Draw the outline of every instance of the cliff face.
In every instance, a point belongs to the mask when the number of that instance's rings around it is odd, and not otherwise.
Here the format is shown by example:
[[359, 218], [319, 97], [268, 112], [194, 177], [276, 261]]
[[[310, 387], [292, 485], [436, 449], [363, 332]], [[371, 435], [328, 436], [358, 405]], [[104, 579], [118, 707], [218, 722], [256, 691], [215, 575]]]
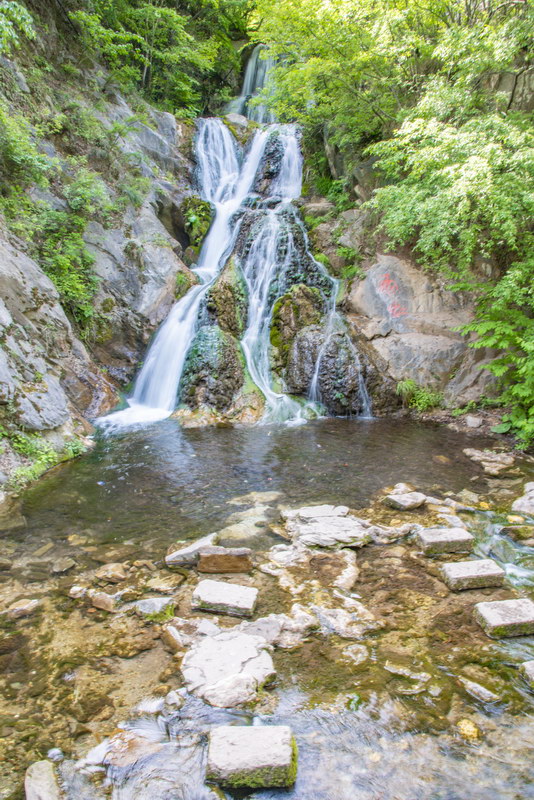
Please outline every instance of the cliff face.
[[[80, 449], [76, 441], [91, 430], [89, 420], [113, 407], [119, 400], [118, 390], [130, 380], [152, 333], [167, 314], [174, 300], [196, 280], [181, 257], [189, 244], [186, 198], [192, 194], [192, 126], [177, 122], [173, 115], [158, 111], [136, 97], [133, 102], [109, 86], [109, 77], [98, 67], [71, 75], [64, 63], [72, 65], [72, 55], [63, 49], [59, 62], [43, 79], [39, 57], [23, 51], [15, 60], [1, 59], [2, 87], [0, 102], [49, 169], [45, 185], [28, 184], [16, 191], [16, 207], [4, 182], [6, 199], [0, 219], [0, 381], [0, 484], [17, 484], [34, 475], [32, 467], [37, 459], [43, 468]], [[69, 285], [62, 295], [63, 268], [69, 280], [78, 278], [75, 265], [81, 247], [94, 284], [87, 323], [73, 312], [68, 299]], [[36, 49], [54, 46], [59, 53], [66, 43], [50, 25]], [[82, 234], [76, 254], [66, 247], [72, 237], [71, 219]], [[18, 181], [5, 162], [1, 164], [3, 182]], [[45, 245], [50, 225], [57, 240], [57, 248]], [[103, 199], [99, 207], [85, 199], [93, 190]], [[87, 202], [83, 213], [79, 211], [79, 202]], [[73, 200], [73, 185], [79, 190]]]

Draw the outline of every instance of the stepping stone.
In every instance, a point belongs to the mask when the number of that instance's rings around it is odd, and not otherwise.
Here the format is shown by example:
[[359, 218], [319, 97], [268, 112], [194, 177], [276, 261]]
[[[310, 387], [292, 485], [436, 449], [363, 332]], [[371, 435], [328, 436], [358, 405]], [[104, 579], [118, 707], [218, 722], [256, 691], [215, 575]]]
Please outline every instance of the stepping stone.
[[394, 509], [404, 511], [416, 509], [423, 505], [426, 501], [426, 495], [418, 492], [409, 492], [405, 493], [393, 493], [386, 496], [383, 500], [385, 504]]
[[481, 602], [475, 605], [474, 614], [476, 620], [490, 637], [496, 638], [534, 634], [534, 603], [530, 599], [522, 598], [502, 601]]
[[207, 579], [199, 583], [193, 593], [191, 605], [193, 609], [216, 612], [236, 616], [250, 617], [254, 612], [257, 600], [258, 592], [256, 588]]
[[502, 586], [505, 578], [505, 571], [491, 559], [476, 560], [457, 562], [452, 562], [444, 564], [441, 569], [444, 581], [451, 589], [456, 591], [475, 588], [480, 588], [498, 586]]
[[254, 788], [287, 787], [293, 785], [296, 779], [298, 753], [296, 743], [288, 726], [219, 726], [210, 731], [207, 770], [207, 779], [231, 788]]
[[150, 616], [164, 613], [173, 608], [175, 604], [174, 598], [170, 597], [150, 597], [136, 602], [134, 607], [136, 612], [139, 616]]
[[456, 552], [467, 552], [472, 550], [474, 542], [474, 538], [469, 532], [462, 528], [428, 528], [416, 532], [416, 541], [426, 555], [438, 554]]
[[531, 689], [534, 689], [534, 660], [530, 660], [522, 663], [519, 668], [522, 675], [528, 684]]
[[197, 568], [199, 572], [208, 573], [234, 573], [249, 572], [253, 567], [251, 555], [252, 551], [248, 548], [228, 548], [217, 546], [203, 547], [199, 552]]

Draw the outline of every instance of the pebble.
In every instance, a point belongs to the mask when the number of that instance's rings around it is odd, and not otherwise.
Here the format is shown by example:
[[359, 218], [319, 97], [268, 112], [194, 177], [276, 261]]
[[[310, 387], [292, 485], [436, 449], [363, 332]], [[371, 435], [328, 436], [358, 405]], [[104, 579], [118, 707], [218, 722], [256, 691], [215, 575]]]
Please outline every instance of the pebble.
[[63, 574], [67, 572], [75, 566], [76, 566], [75, 560], [69, 557], [62, 557], [54, 562], [51, 568], [51, 572], [55, 574]]

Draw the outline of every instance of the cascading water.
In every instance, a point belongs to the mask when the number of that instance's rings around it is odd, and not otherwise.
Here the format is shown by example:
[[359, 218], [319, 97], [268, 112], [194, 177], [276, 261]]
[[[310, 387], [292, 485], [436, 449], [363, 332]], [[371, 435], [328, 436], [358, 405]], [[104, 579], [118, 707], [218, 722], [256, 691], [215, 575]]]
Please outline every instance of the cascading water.
[[[302, 184], [302, 159], [297, 126], [272, 124], [257, 131], [242, 160], [238, 145], [227, 126], [218, 119], [202, 119], [199, 124], [196, 146], [200, 195], [212, 204], [215, 214], [194, 270], [200, 281], [175, 305], [153, 341], [126, 408], [96, 421], [102, 428], [113, 430], [163, 419], [173, 413], [179, 399], [181, 378], [187, 384], [190, 356], [197, 331], [215, 333], [222, 330], [220, 319], [216, 330], [210, 312], [210, 293], [226, 263], [235, 262], [245, 284], [248, 304], [246, 325], [240, 344], [249, 377], [263, 395], [265, 407], [262, 421], [296, 424], [324, 413], [323, 390], [325, 362], [342, 342], [356, 380], [351, 408], [364, 417], [371, 417], [371, 406], [360, 365], [359, 355], [346, 333], [343, 321], [336, 309], [338, 283], [311, 254], [305, 228], [292, 202], [300, 196]], [[274, 304], [286, 293], [299, 285], [314, 291], [320, 299], [322, 321], [315, 331], [314, 353], [307, 385], [296, 393], [309, 396], [299, 401], [289, 395], [283, 376], [272, 374], [271, 328]], [[260, 46], [255, 49], [248, 66], [241, 99], [243, 108], [254, 120], [270, 120], [270, 113], [256, 105], [248, 110], [248, 99], [263, 87], [272, 63], [260, 57]], [[217, 335], [204, 337], [209, 350], [217, 346]]]
[[275, 64], [273, 57], [261, 58], [266, 49], [264, 45], [259, 44], [254, 49], [247, 63], [244, 80], [240, 96], [231, 101], [226, 108], [227, 113], [239, 113], [258, 123], [275, 123], [275, 118], [271, 111], [263, 104], [250, 104], [250, 100], [255, 98], [266, 86], [269, 73]]
[[196, 147], [199, 170], [199, 184], [202, 197], [213, 204], [215, 211], [214, 219], [203, 245], [195, 271], [201, 282], [176, 303], [156, 336], [136, 381], [134, 391], [127, 408], [97, 420], [98, 425], [109, 430], [163, 419], [171, 414], [176, 405], [177, 393], [187, 354], [193, 338], [202, 302], [231, 249], [235, 229], [230, 222], [250, 191], [260, 164], [268, 135], [266, 131], [258, 131], [240, 170], [236, 142], [225, 124], [217, 119], [200, 120]]

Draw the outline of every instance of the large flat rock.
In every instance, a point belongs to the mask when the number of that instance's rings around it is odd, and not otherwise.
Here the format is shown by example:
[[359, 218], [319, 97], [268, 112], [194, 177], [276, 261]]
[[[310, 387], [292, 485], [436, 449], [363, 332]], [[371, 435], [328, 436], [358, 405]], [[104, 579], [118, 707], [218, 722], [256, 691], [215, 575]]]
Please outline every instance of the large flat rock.
[[472, 550], [474, 543], [474, 538], [469, 532], [462, 528], [427, 528], [417, 532], [415, 537], [417, 543], [426, 555], [459, 552], [468, 552]]
[[191, 604], [193, 609], [217, 612], [234, 616], [252, 616], [256, 605], [258, 593], [256, 588], [207, 579], [199, 583], [194, 591]]
[[534, 633], [534, 602], [526, 598], [501, 601], [482, 602], [475, 605], [474, 614], [476, 620], [490, 637], [497, 638], [512, 636], [528, 635]]
[[182, 662], [181, 669], [187, 689], [215, 707], [230, 708], [254, 700], [258, 690], [272, 679], [276, 674], [267, 642], [262, 637], [247, 634], [237, 630], [229, 630], [214, 636], [208, 636], [196, 642], [186, 654]]
[[445, 583], [453, 590], [460, 590], [498, 586], [503, 584], [506, 573], [497, 563], [490, 559], [470, 560], [472, 561], [453, 562], [444, 564], [441, 569]]
[[231, 788], [262, 788], [291, 786], [295, 782], [297, 770], [297, 750], [295, 740], [288, 726], [221, 726], [212, 729], [210, 733], [207, 770], [207, 779]]
[[203, 547], [199, 552], [197, 568], [199, 572], [208, 573], [236, 573], [249, 572], [253, 567], [251, 555], [252, 551], [248, 548], [228, 548], [217, 546]]
[[342, 506], [319, 505], [283, 512], [282, 516], [286, 521], [286, 529], [294, 541], [307, 546], [316, 546], [328, 548], [341, 546], [360, 547], [371, 541], [371, 534], [368, 523], [348, 514], [348, 507]]

